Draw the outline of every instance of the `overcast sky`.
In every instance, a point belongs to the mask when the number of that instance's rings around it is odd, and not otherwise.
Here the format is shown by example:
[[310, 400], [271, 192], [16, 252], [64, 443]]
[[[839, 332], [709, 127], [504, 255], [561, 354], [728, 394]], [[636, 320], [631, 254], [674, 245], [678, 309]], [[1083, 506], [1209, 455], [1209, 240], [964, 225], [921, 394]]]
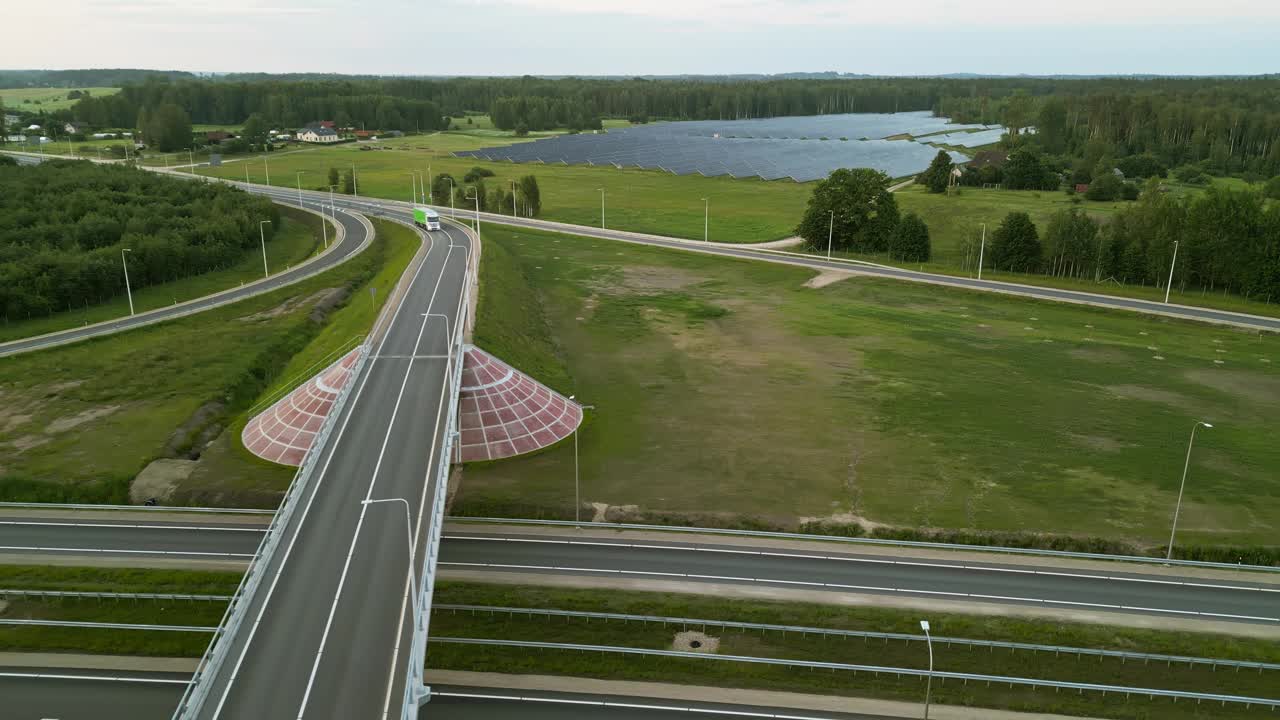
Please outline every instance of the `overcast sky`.
[[0, 68], [133, 67], [205, 71], [320, 72], [395, 74], [694, 74], [826, 71], [878, 74], [1007, 73], [1070, 73], [1253, 74], [1280, 71], [1280, 0], [818, 0], [380, 0], [368, 3], [330, 0], [65, 0], [49, 3], [15, 3], [5, 10], [6, 34], [0, 46]]

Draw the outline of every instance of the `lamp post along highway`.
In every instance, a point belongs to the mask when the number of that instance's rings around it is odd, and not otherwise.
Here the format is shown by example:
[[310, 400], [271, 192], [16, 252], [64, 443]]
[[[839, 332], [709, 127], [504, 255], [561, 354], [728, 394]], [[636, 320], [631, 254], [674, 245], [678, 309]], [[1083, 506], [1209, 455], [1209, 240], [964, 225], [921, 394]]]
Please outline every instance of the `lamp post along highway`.
[[704, 242], [709, 242], [709, 198], [701, 198], [704, 202]]
[[1175, 540], [1177, 523], [1183, 496], [1195, 434], [1197, 429], [1202, 426], [1208, 429], [1214, 428], [1212, 424], [1201, 421], [1197, 421], [1192, 430], [1190, 435], [1178, 497], [1173, 518], [1171, 534], [1167, 552], [1166, 560], [1171, 560]]
[[514, 217], [518, 217], [517, 200], [516, 181], [512, 179], [511, 183], [512, 189], [511, 195], [512, 201], [512, 207], [513, 211], [512, 216]]
[[[580, 495], [579, 453], [578, 434], [578, 427], [575, 427], [573, 434], [574, 438], [574, 474], [575, 496], [575, 523], [580, 523], [580, 512], [581, 508]], [[584, 415], [583, 419], [585, 419], [585, 411], [589, 409], [594, 410], [595, 405], [579, 405], [580, 410]], [[574, 402], [576, 396], [570, 395], [569, 400]]]
[[931, 696], [931, 683], [934, 664], [930, 628], [930, 623], [926, 620], [920, 620], [920, 626], [926, 636], [926, 641], [928, 649], [929, 661], [924, 710], [924, 720], [928, 720]]
[[130, 283], [127, 268], [127, 262], [125, 258], [125, 253], [131, 252], [131, 248], [122, 248], [121, 252], [122, 260], [122, 264], [124, 272], [124, 277], [126, 288], [126, 292], [131, 316], [135, 315], [134, 305], [132, 300]]
[[[195, 173], [195, 166], [193, 156], [193, 152], [191, 148], [187, 149], [189, 156], [189, 171], [193, 176]], [[126, 161], [128, 155], [127, 148], [126, 144]]]
[[456, 219], [456, 210], [454, 202], [454, 184], [453, 179], [450, 177], [447, 179], [449, 183], [449, 197], [451, 217]]
[[985, 239], [986, 223], [982, 223], [982, 230], [980, 246], [980, 253], [978, 261], [978, 266], [977, 279], [981, 280], [985, 246]]
[[413, 541], [413, 527], [411, 507], [407, 500], [403, 498], [368, 499], [361, 500], [361, 505], [366, 506], [382, 503], [392, 503], [397, 502], [402, 503], [406, 513], [406, 529], [408, 546], [410, 575], [412, 586], [410, 593], [414, 617], [414, 631], [417, 632], [422, 622], [422, 617], [418, 601], [418, 587], [415, 558], [416, 554]]
[[1174, 241], [1173, 253], [1168, 280], [1166, 287], [1166, 294], [1163, 303], [1168, 304], [1170, 296], [1171, 287], [1175, 269], [1178, 250], [1178, 240]]
[[829, 232], [828, 245], [827, 260], [831, 260], [832, 254], [833, 233], [834, 217], [834, 211], [830, 211], [829, 228]]
[[601, 229], [604, 230], [605, 228], [605, 188], [597, 188], [601, 194]]
[[408, 172], [411, 178], [411, 206], [417, 204], [417, 195], [416, 174], [412, 172]]
[[296, 171], [296, 179], [298, 198], [298, 205], [300, 209], [303, 207], [303, 201], [301, 187], [300, 183], [301, 175], [305, 173], [305, 170]]
[[265, 183], [269, 186], [271, 185], [270, 180], [268, 160], [266, 155], [263, 156], [264, 167]]
[[271, 221], [260, 221], [259, 227], [260, 229], [260, 237], [264, 269], [264, 278], [269, 277], [269, 273], [267, 261], [267, 256], [265, 246], [265, 235], [263, 225], [267, 224], [271, 224]]
[[434, 204], [434, 180], [431, 168], [431, 164], [428, 164], [427, 175], [427, 179], [429, 186], [423, 190], [428, 192], [428, 204]]
[[353, 197], [359, 197], [358, 192], [358, 184], [356, 172], [356, 165], [353, 161], [352, 166], [352, 173]]

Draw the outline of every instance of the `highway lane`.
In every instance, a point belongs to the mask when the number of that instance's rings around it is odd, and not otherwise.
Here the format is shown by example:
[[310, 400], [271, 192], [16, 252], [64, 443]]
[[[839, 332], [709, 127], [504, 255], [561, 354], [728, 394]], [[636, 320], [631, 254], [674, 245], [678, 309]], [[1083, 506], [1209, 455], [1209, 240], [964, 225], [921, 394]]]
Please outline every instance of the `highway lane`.
[[[24, 353], [124, 331], [207, 310], [275, 290], [293, 284], [339, 265], [354, 256], [367, 247], [372, 237], [367, 221], [355, 214], [339, 211], [334, 218], [344, 230], [341, 240], [310, 261], [274, 273], [268, 278], [190, 301], [101, 323], [18, 340], [0, 343], [0, 357]], [[307, 209], [319, 211], [323, 204], [315, 199], [303, 203]], [[292, 203], [280, 202], [297, 206], [296, 196]]]
[[[1030, 557], [1017, 562], [983, 563], [929, 559], [877, 553], [874, 548], [837, 548], [815, 543], [812, 550], [782, 551], [763, 545], [717, 543], [714, 539], [656, 541], [584, 540], [571, 533], [529, 536], [517, 530], [502, 532], [453, 530], [443, 538], [441, 567], [564, 575], [623, 575], [638, 579], [700, 583], [730, 583], [856, 593], [1057, 606], [1067, 609], [1121, 610], [1154, 615], [1209, 613], [1218, 620], [1272, 624], [1280, 621], [1280, 587], [1240, 579], [1228, 581], [1126, 572], [1123, 565], [1103, 570], [1061, 570], [1038, 566]], [[0, 511], [0, 552], [44, 547], [39, 552], [76, 556], [81, 548], [105, 549], [101, 556], [158, 553], [197, 556], [201, 553], [252, 553], [261, 535], [238, 523], [232, 531], [195, 517], [188, 522], [160, 521], [151, 524], [56, 521], [52, 524], [16, 525]], [[394, 526], [403, 515], [400, 510], [383, 519]]]
[[405, 665], [399, 649], [408, 647], [407, 594], [409, 563], [405, 511], [399, 503], [361, 505], [363, 499], [405, 498], [411, 508], [419, 564], [429, 529], [424, 509], [433, 489], [429, 481], [442, 443], [448, 339], [444, 322], [425, 313], [447, 314], [450, 330], [456, 323], [461, 305], [466, 254], [450, 242], [469, 248], [467, 236], [456, 228], [430, 234], [430, 248], [419, 270], [409, 279], [406, 294], [336, 424], [335, 434], [321, 453], [315, 474], [283, 535], [284, 539], [248, 612], [246, 626], [235, 637], [199, 718], [376, 718], [391, 704], [397, 714]]
[[46, 670], [0, 667], [0, 716], [7, 720], [167, 720], [171, 715], [189, 679], [189, 675], [160, 673], [111, 673], [57, 669]]

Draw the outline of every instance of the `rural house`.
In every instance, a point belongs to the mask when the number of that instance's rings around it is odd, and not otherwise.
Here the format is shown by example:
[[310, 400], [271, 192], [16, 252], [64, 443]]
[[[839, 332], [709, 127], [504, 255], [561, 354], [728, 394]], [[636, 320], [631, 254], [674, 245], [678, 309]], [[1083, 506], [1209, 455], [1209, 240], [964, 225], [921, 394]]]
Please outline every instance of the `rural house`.
[[337, 142], [341, 139], [336, 132], [329, 128], [319, 127], [321, 128], [306, 128], [300, 131], [297, 135], [297, 139], [304, 142], [317, 143], [332, 143]]

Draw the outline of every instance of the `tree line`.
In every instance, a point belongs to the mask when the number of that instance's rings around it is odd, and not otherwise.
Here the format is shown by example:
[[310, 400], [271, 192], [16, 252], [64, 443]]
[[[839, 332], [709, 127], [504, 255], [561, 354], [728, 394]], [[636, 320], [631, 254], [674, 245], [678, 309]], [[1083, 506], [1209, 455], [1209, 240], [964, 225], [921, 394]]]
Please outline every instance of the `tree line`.
[[490, 169], [476, 166], [466, 173], [460, 182], [448, 173], [437, 174], [431, 181], [431, 199], [435, 205], [450, 205], [463, 210], [470, 209], [493, 213], [535, 218], [541, 214], [542, 198], [536, 175], [527, 175], [520, 178], [509, 188], [499, 183], [491, 189], [486, 186], [485, 178], [495, 175]]
[[891, 180], [885, 173], [871, 169], [835, 169], [828, 178], [817, 183], [810, 198], [804, 215], [795, 232], [810, 249], [818, 251], [846, 251], [856, 253], [887, 253], [891, 259], [906, 262], [927, 262], [931, 255], [931, 242], [927, 225], [916, 213], [901, 214], [895, 197], [889, 189]]
[[[1077, 207], [1056, 212], [1042, 229], [1025, 213], [1009, 213], [986, 241], [986, 268], [1152, 286], [1167, 287], [1172, 266], [1172, 286], [1180, 291], [1226, 292], [1264, 301], [1280, 300], [1280, 203], [1266, 201], [1261, 192], [1212, 187], [1201, 193], [1181, 199], [1169, 196], [1155, 181], [1149, 182], [1136, 202], [1118, 212], [1102, 225]], [[969, 267], [976, 267], [980, 238], [966, 238], [961, 250]]]
[[122, 166], [58, 160], [33, 166], [0, 166], [0, 314], [9, 322], [104, 302], [125, 292], [121, 253], [128, 247], [129, 279], [134, 289], [198, 274], [234, 264], [259, 244], [259, 220], [270, 220], [268, 239], [280, 223], [277, 210], [270, 201], [221, 184], [196, 183]]

